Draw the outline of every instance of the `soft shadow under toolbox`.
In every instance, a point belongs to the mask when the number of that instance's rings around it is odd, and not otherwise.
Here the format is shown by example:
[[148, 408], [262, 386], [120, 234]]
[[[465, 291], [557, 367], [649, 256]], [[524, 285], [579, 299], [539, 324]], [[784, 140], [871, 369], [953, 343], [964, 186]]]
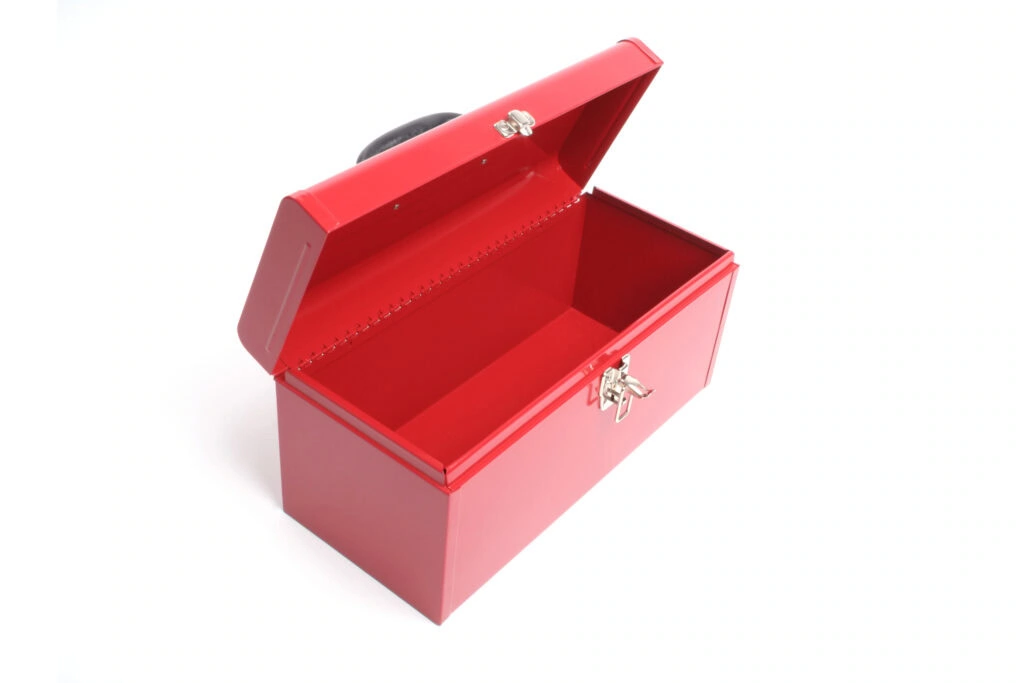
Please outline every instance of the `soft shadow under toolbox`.
[[238, 326], [244, 346], [276, 380], [284, 510], [438, 624], [684, 404], [709, 381], [737, 267], [730, 252], [601, 191], [581, 192], [662, 62], [640, 41], [628, 40], [492, 104], [453, 119], [282, 201]]

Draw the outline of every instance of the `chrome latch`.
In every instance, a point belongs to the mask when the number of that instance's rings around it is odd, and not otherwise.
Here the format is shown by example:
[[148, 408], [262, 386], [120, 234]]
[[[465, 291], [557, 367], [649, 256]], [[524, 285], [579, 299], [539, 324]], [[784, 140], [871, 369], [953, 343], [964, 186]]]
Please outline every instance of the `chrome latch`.
[[494, 127], [503, 137], [508, 138], [518, 133], [524, 136], [529, 136], [533, 133], [532, 128], [536, 123], [535, 119], [528, 112], [517, 110], [513, 110], [508, 113], [507, 118], [495, 123]]
[[631, 410], [634, 397], [642, 400], [647, 398], [654, 393], [654, 389], [648, 389], [638, 380], [628, 374], [630, 363], [630, 354], [622, 356], [620, 367], [616, 368], [608, 368], [603, 374], [600, 389], [600, 409], [604, 411], [616, 404], [615, 422], [619, 423], [627, 417]]

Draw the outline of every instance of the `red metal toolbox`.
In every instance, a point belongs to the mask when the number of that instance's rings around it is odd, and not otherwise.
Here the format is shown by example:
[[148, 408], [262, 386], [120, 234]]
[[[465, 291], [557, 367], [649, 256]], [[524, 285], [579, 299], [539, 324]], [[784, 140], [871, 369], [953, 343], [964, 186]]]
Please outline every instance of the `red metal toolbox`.
[[282, 201], [238, 326], [243, 345], [276, 380], [284, 510], [438, 624], [695, 394], [709, 381], [736, 271], [733, 254], [601, 191], [582, 193], [589, 178], [662, 63], [641, 41], [628, 40], [475, 112], [459, 116]]

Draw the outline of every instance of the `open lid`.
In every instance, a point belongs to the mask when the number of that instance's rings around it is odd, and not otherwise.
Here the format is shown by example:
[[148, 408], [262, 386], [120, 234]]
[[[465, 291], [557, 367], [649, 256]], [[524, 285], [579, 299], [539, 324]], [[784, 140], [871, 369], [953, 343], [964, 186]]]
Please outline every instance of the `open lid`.
[[[263, 367], [273, 374], [300, 367], [342, 337], [348, 328], [372, 322], [432, 277], [442, 274], [471, 248], [491, 244], [505, 232], [576, 199], [662, 63], [641, 41], [630, 39], [493, 103], [463, 115], [385, 151], [324, 182], [286, 197], [281, 203], [237, 329], [243, 344]], [[527, 119], [511, 112], [526, 112]]]

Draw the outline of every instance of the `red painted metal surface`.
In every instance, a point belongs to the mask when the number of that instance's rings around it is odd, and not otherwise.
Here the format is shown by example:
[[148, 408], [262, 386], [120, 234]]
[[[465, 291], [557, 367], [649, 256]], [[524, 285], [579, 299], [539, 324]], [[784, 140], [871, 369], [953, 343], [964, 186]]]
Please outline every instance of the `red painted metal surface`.
[[283, 505], [287, 513], [428, 617], [439, 623], [442, 618], [442, 585], [445, 565], [445, 536], [448, 523], [449, 495], [413, 470], [391, 457], [282, 382], [277, 383]]
[[716, 344], [719, 322], [736, 267], [732, 266], [686, 301], [674, 315], [660, 319], [660, 326], [634, 338], [621, 338], [611, 358], [631, 353], [631, 371], [657, 389], [651, 397], [635, 407], [625, 421], [616, 424], [610, 412], [601, 412], [597, 405], [601, 370], [615, 362], [596, 367], [588, 382], [524, 425], [501, 452], [471, 473], [453, 493], [447, 564], [451, 589], [445, 593], [445, 614], [450, 613], [568, 508], [703, 387]]
[[[454, 120], [282, 203], [239, 326], [243, 344], [278, 380], [284, 510], [438, 623], [709, 381], [736, 269], [731, 253], [604, 193], [581, 194], [582, 187], [661, 63], [639, 42], [625, 42], [499, 102]], [[601, 374], [629, 352], [633, 373], [658, 391], [620, 423], [597, 406]], [[533, 137], [502, 138], [492, 126], [512, 108], [527, 109], [537, 120]]]
[[[245, 347], [269, 371], [276, 373], [315, 357], [338, 338], [373, 320], [457, 267], [544, 214], [572, 200], [584, 186], [662, 63], [637, 41], [625, 41], [593, 57], [482, 108], [463, 115], [285, 200], [274, 224], [239, 325], [239, 333]], [[531, 137], [502, 138], [492, 126], [514, 108], [528, 109], [538, 122]]]

